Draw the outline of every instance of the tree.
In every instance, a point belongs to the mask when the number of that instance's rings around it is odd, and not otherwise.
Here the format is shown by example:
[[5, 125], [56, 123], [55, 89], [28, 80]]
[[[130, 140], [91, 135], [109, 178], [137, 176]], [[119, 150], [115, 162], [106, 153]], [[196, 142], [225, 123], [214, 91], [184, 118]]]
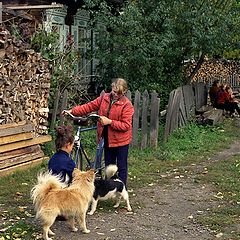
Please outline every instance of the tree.
[[126, 4], [116, 16], [111, 14], [107, 5], [102, 2], [100, 11], [94, 13], [93, 24], [100, 23], [97, 28], [100, 34], [96, 55], [100, 62], [99, 68], [102, 74], [105, 83], [109, 86], [109, 80], [113, 77], [124, 77], [129, 81], [131, 89], [156, 89], [165, 101], [161, 102], [165, 105], [170, 91], [181, 84], [190, 81], [183, 74], [184, 61], [193, 59], [202, 61], [206, 55], [209, 56], [220, 54], [232, 44], [230, 40], [236, 29], [236, 25], [239, 21], [233, 13], [236, 12], [236, 0], [167, 0], [163, 1], [153, 0], [138, 0]]

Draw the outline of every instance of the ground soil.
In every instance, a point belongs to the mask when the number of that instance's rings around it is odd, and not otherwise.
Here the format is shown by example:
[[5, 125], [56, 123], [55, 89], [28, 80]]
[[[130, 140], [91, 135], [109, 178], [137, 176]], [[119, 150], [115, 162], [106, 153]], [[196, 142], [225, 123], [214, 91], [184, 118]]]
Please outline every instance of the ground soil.
[[197, 180], [199, 175], [206, 174], [206, 168], [210, 162], [225, 159], [240, 153], [240, 140], [232, 144], [230, 148], [223, 151], [213, 157], [198, 165], [187, 166], [179, 172], [178, 170], [159, 176], [159, 182], [163, 178], [169, 178], [168, 184], [151, 185], [140, 189], [135, 189], [130, 199], [131, 204], [133, 208], [133, 213], [129, 213], [123, 208], [106, 212], [97, 211], [93, 216], [87, 216], [87, 227], [92, 231], [88, 234], [84, 234], [80, 231], [75, 233], [71, 232], [67, 226], [66, 222], [56, 221], [51, 229], [57, 234], [53, 239], [64, 240], [84, 240], [88, 239], [95, 240], [155, 240], [208, 240], [215, 239], [218, 233], [212, 231], [198, 224], [196, 220], [197, 216], [206, 214], [217, 203], [212, 200], [216, 194], [211, 187]]

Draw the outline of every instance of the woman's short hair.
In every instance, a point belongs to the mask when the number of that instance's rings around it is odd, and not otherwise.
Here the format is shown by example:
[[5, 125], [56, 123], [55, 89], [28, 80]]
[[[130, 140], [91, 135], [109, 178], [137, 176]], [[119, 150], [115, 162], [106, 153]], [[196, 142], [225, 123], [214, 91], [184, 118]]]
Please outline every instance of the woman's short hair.
[[115, 78], [117, 79], [113, 79], [112, 84], [111, 86], [113, 87], [117, 94], [121, 95], [126, 93], [128, 89], [128, 86], [126, 80], [125, 80], [121, 78]]

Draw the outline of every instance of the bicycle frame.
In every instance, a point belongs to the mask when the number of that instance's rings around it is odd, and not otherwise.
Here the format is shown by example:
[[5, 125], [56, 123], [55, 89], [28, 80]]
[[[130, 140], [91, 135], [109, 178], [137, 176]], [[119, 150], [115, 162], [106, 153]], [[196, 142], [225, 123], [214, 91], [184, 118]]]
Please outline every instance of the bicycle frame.
[[[78, 126], [77, 131], [75, 136], [74, 147], [71, 155], [76, 164], [76, 167], [80, 169], [81, 170], [93, 168], [101, 172], [102, 155], [104, 146], [104, 142], [103, 139], [101, 139], [97, 147], [95, 158], [94, 162], [92, 161], [91, 160], [84, 149], [81, 139], [81, 132], [83, 132], [93, 130], [97, 128], [98, 127], [91, 127], [83, 128], [80, 126]], [[86, 162], [86, 165], [84, 169], [83, 163], [85, 158]]]

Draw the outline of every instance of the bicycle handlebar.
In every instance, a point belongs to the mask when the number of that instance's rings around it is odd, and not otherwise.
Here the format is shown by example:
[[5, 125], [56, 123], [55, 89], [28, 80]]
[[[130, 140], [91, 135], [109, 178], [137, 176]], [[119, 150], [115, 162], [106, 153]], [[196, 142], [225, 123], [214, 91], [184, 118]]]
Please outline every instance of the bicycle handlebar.
[[72, 114], [66, 111], [63, 112], [65, 113], [73, 119], [73, 121], [79, 124], [85, 122], [87, 122], [89, 120], [97, 120], [101, 117], [97, 114], [91, 114], [85, 117], [79, 117], [75, 116]]

